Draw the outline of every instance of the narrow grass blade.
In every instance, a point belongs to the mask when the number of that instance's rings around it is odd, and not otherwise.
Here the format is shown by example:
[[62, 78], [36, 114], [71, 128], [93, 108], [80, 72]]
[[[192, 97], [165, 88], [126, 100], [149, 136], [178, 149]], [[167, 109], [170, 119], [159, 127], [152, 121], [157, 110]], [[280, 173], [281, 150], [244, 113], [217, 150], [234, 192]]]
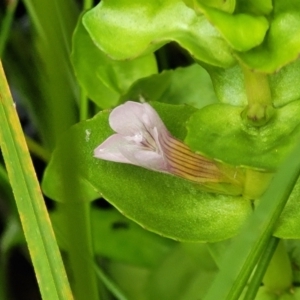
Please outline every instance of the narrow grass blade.
[[1, 63], [0, 64], [0, 144], [6, 165], [7, 170], [14, 194], [21, 221], [40, 289], [43, 300], [54, 300], [58, 299], [63, 300], [73, 299], [72, 295], [58, 248], [41, 192], [30, 157], [22, 130], [4, 74]]

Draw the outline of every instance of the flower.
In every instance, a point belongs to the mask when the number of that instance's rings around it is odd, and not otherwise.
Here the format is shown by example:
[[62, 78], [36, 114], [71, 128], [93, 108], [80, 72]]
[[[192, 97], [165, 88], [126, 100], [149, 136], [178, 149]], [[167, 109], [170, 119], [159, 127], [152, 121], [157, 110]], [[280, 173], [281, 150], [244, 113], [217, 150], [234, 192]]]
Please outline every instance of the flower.
[[109, 117], [109, 122], [110, 126], [116, 133], [111, 136], [107, 139], [94, 150], [94, 157], [101, 159], [115, 162], [131, 164], [152, 170], [172, 174], [198, 183], [215, 182], [220, 182], [223, 175], [214, 161], [192, 152], [190, 148], [181, 141], [172, 136], [164, 124], [155, 110], [147, 103], [140, 103], [129, 101], [124, 104], [117, 107], [112, 111]]

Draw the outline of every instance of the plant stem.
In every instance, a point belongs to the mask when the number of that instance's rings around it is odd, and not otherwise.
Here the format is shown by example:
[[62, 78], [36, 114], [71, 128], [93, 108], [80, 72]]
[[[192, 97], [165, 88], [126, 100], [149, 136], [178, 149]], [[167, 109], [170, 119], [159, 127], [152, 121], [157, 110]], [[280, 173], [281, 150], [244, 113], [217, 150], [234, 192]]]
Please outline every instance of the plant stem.
[[80, 120], [82, 121], [87, 119], [88, 117], [88, 98], [85, 91], [81, 88], [80, 95]]
[[9, 0], [11, 1], [7, 1], [7, 7], [5, 15], [1, 24], [0, 41], [0, 58], [2, 57], [5, 47], [7, 40], [9, 36], [10, 31], [14, 16], [15, 12], [18, 2], [18, 0]]
[[269, 84], [267, 75], [262, 73], [252, 71], [246, 67], [242, 66], [243, 71], [244, 75], [245, 88], [248, 102], [248, 106], [243, 113], [243, 117], [252, 125], [257, 126], [261, 126], [267, 123], [272, 116], [274, 112]]
[[291, 264], [282, 239], [279, 243], [270, 263], [263, 279], [264, 284], [267, 289], [275, 293], [280, 293], [288, 289], [292, 286], [292, 277], [293, 279], [292, 272]]
[[91, 0], [84, 0], [83, 7], [84, 10], [90, 9], [93, 5], [93, 1]]
[[51, 157], [51, 153], [35, 141], [31, 138], [29, 136], [25, 136], [26, 142], [30, 152], [45, 162], [48, 163]]
[[271, 237], [269, 242], [259, 262], [250, 282], [248, 289], [244, 298], [244, 300], [251, 300], [255, 299], [258, 290], [260, 286], [264, 275], [272, 257], [278, 245], [279, 241], [279, 239], [274, 237]]
[[123, 292], [124, 291], [121, 291], [117, 284], [106, 274], [103, 271], [99, 266], [95, 264], [94, 268], [96, 273], [103, 283], [108, 290], [119, 300], [129, 300]]
[[90, 202], [68, 202], [59, 204], [57, 208], [61, 210], [64, 217], [62, 226], [66, 229], [67, 235], [66, 234], [67, 244], [68, 261], [72, 272], [72, 279], [71, 284], [74, 294], [76, 300], [95, 300], [99, 299], [97, 281], [93, 264], [94, 258], [91, 229], [90, 208]]

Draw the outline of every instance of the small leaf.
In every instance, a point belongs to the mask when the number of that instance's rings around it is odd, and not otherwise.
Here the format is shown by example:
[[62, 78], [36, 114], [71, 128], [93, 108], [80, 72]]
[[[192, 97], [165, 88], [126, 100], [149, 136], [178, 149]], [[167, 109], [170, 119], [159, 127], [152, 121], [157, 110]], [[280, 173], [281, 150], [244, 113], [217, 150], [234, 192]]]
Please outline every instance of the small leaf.
[[176, 0], [171, 0], [160, 2], [154, 0], [143, 2], [136, 0], [129, 1], [125, 0], [108, 1], [103, 0], [95, 8], [87, 12], [83, 17], [83, 23], [95, 44], [105, 53], [114, 59], [119, 60], [125, 60], [152, 53], [165, 44], [174, 41], [184, 48], [196, 59], [216, 66], [227, 67], [233, 64], [234, 60], [230, 52], [230, 49], [217, 31], [209, 23], [204, 16], [198, 16], [196, 12], [186, 6], [182, 1]]
[[254, 168], [265, 169], [269, 171], [276, 171], [279, 165], [299, 140], [300, 130], [299, 123], [300, 105], [300, 101], [295, 101], [277, 110], [275, 115], [265, 126], [258, 128], [248, 126], [242, 122], [241, 115], [243, 108], [224, 104], [215, 104], [205, 107], [192, 115], [187, 125], [188, 130], [188, 134], [185, 141], [193, 150], [235, 166], [246, 166]]
[[300, 37], [298, 28], [300, 27], [300, 2], [296, 0], [287, 1], [283, 0], [274, 0], [274, 9], [270, 23], [270, 28], [263, 44], [245, 53], [236, 53], [239, 59], [250, 68], [263, 72], [272, 73], [278, 70], [282, 67], [298, 58], [300, 50]]
[[232, 48], [238, 51], [247, 51], [259, 45], [263, 42], [266, 32], [269, 26], [268, 22], [266, 18], [262, 16], [256, 16], [248, 14], [238, 14], [232, 15], [228, 13], [202, 5], [202, 11], [211, 23], [219, 30], [222, 35]]
[[201, 66], [195, 64], [185, 68], [178, 68], [175, 70], [170, 70], [141, 79], [134, 83], [126, 94], [121, 98], [121, 102], [125, 101], [129, 99], [138, 101], [141, 96], [147, 100], [162, 102], [172, 104], [187, 104], [199, 108], [217, 102], [217, 99], [215, 95], [211, 81], [208, 74]]
[[78, 80], [87, 93], [87, 94], [100, 108], [109, 108], [116, 105], [120, 96], [125, 93], [132, 83], [139, 79], [156, 73], [157, 69], [155, 58], [152, 54], [138, 58], [138, 59], [119, 62], [112, 60], [97, 47], [82, 24], [81, 20], [80, 20], [74, 33], [73, 40], [73, 44], [72, 61], [76, 74]]

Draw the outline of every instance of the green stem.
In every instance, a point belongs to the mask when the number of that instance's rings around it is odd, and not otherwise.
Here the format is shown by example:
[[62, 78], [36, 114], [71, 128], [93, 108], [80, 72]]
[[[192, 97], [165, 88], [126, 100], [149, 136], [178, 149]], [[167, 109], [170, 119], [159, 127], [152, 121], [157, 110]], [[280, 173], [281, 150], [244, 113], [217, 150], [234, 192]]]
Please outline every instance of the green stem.
[[258, 290], [261, 284], [262, 280], [263, 277], [267, 269], [271, 259], [276, 249], [279, 242], [279, 238], [271, 237], [269, 242], [259, 262], [251, 280], [247, 291], [245, 295], [244, 300], [254, 300], [256, 296]]
[[82, 89], [81, 88], [80, 101], [80, 120], [82, 121], [87, 119], [88, 117], [88, 98], [84, 90]]
[[274, 254], [263, 279], [264, 284], [267, 289], [275, 293], [280, 293], [288, 289], [292, 286], [292, 277], [293, 279], [292, 272], [291, 263], [285, 248], [283, 241], [281, 240], [277, 247], [277, 248]]
[[15, 12], [18, 2], [18, 0], [9, 0], [11, 1], [7, 1], [7, 7], [5, 15], [1, 24], [0, 41], [0, 58], [2, 57], [5, 47], [7, 40], [9, 36], [10, 31], [14, 17]]
[[272, 103], [272, 98], [267, 75], [262, 73], [252, 71], [246, 67], [242, 66], [243, 71], [244, 75], [245, 88], [248, 102], [248, 106], [243, 113], [243, 115], [248, 122], [252, 125], [257, 126], [261, 126], [267, 123], [272, 116], [274, 111]]
[[83, 7], [84, 11], [85, 10], [92, 8], [93, 4], [93, 1], [91, 0], [84, 0]]
[[124, 291], [121, 291], [117, 284], [106, 274], [100, 269], [98, 265], [95, 264], [94, 268], [96, 273], [103, 283], [108, 290], [119, 300], [128, 300], [128, 299], [123, 292]]
[[[81, 88], [80, 95], [80, 120], [86, 120], [88, 117], [88, 103], [89, 103], [87, 95], [85, 91]], [[83, 5], [83, 10], [87, 10], [93, 7], [93, 1], [91, 0], [84, 0]]]
[[29, 136], [25, 136], [26, 142], [30, 152], [45, 162], [48, 163], [51, 157], [51, 153], [35, 141], [31, 138]]
[[63, 218], [63, 225], [66, 230], [66, 242], [68, 249], [68, 259], [72, 273], [72, 279], [71, 284], [76, 300], [95, 300], [99, 299], [97, 281], [93, 264], [90, 262], [94, 260], [94, 255], [91, 231], [90, 206], [90, 202], [66, 202], [68, 203], [59, 204], [58, 207], [62, 212]]

